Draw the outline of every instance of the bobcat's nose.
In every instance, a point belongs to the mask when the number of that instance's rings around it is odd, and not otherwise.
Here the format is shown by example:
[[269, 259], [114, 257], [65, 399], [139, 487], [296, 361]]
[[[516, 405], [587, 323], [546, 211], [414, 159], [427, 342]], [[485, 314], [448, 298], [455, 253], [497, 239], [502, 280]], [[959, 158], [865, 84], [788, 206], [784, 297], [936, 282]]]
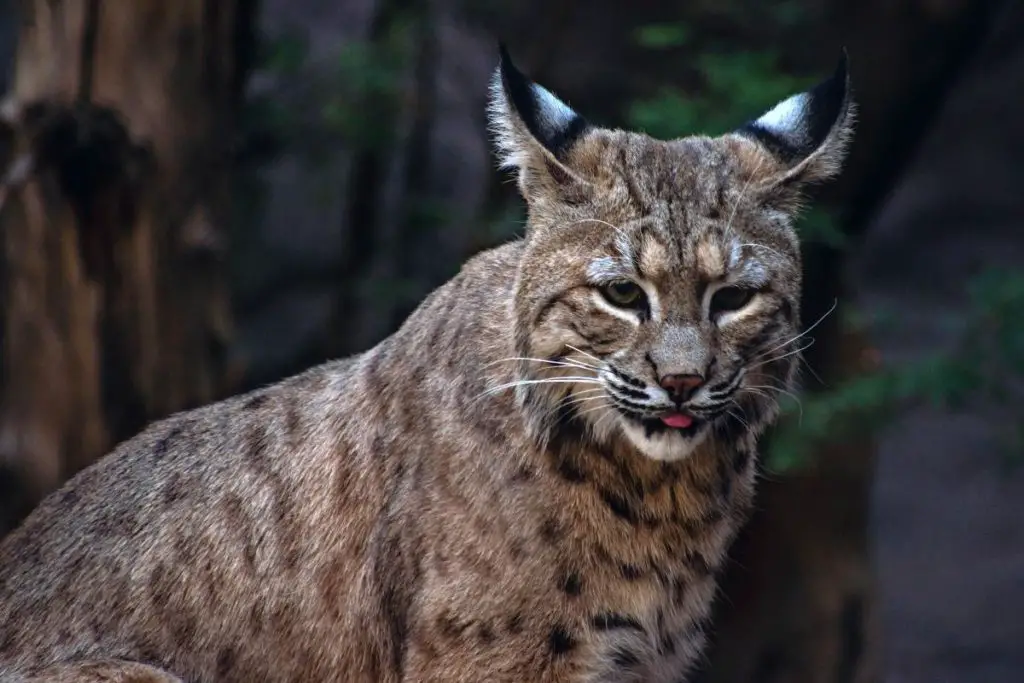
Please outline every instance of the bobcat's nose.
[[694, 374], [670, 374], [660, 378], [660, 386], [667, 391], [671, 399], [677, 403], [681, 403], [689, 399], [704, 383], [704, 377]]

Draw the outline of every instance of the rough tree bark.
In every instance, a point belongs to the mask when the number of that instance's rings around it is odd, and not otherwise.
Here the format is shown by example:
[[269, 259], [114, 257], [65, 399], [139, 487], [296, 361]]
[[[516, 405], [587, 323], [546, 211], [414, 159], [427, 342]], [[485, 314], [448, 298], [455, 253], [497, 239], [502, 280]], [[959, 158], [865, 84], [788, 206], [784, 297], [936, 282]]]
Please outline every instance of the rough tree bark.
[[49, 490], [155, 418], [212, 400], [230, 389], [227, 347], [231, 327], [222, 275], [222, 235], [230, 200], [231, 132], [238, 105], [253, 3], [248, 0], [180, 0], [170, 3], [87, 0], [22, 0], [13, 86], [2, 108], [0, 167], [6, 170], [0, 189], [0, 229], [3, 235], [3, 371], [0, 400], [0, 533], [10, 527]]

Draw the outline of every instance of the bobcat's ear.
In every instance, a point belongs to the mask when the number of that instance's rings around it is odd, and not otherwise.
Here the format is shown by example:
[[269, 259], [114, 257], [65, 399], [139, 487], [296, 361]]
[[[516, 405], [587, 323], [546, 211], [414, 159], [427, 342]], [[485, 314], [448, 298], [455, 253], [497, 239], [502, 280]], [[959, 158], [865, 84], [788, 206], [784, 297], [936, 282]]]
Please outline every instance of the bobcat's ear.
[[739, 135], [753, 141], [769, 154], [773, 162], [763, 168], [764, 174], [751, 170], [754, 177], [780, 189], [826, 180], [836, 175], [840, 171], [853, 130], [855, 108], [851, 95], [847, 53], [844, 49], [835, 71], [831, 77], [809, 90], [787, 98], [755, 120], [751, 121], [735, 132]]
[[488, 110], [489, 127], [493, 135], [500, 168], [517, 170], [521, 190], [529, 201], [545, 189], [556, 190], [573, 183], [582, 184], [586, 182], [572, 166], [569, 151], [592, 128], [586, 120], [547, 89], [531, 81], [513, 63], [505, 46], [502, 42], [499, 46], [499, 64], [492, 77]]

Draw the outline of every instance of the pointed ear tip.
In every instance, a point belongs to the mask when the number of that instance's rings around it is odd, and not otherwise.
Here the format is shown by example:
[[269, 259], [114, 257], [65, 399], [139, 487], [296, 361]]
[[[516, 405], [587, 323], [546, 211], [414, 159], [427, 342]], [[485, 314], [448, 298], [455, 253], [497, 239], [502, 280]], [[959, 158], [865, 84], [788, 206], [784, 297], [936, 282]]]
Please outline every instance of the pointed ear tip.
[[500, 73], [503, 84], [507, 89], [510, 81], [515, 82], [528, 80], [521, 70], [516, 66], [504, 41], [498, 41], [499, 55], [499, 63], [497, 69], [498, 73]]

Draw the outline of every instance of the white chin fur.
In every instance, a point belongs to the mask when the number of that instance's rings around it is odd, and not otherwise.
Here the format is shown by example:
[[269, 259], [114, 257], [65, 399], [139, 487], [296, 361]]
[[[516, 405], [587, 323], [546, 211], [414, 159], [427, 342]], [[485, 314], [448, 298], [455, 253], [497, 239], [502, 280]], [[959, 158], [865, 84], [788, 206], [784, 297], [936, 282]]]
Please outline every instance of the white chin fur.
[[646, 434], [644, 428], [629, 421], [620, 418], [619, 422], [623, 432], [626, 436], [645, 456], [654, 460], [669, 462], [682, 460], [691, 454], [706, 438], [707, 430], [703, 429], [691, 437], [687, 437], [673, 430], [668, 430], [652, 434], [649, 438]]

